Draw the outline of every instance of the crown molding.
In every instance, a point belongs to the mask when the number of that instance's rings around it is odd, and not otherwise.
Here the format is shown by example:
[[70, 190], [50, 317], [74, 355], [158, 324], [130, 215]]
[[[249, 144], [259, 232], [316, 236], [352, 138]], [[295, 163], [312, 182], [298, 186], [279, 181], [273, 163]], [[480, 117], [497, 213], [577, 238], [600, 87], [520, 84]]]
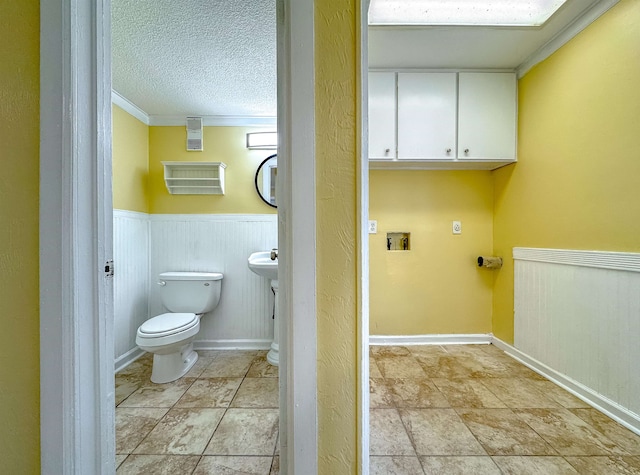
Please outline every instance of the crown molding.
[[[113, 103], [148, 126], [186, 126], [186, 115], [150, 115], [137, 106], [132, 102], [112, 89], [111, 99]], [[203, 126], [224, 126], [247, 127], [270, 127], [275, 128], [277, 124], [277, 117], [249, 116], [201, 116], [203, 119]], [[193, 114], [189, 116], [200, 116], [197, 114]]]
[[[203, 120], [203, 126], [224, 126], [247, 127], [277, 127], [276, 117], [263, 117], [241, 116], [201, 116]], [[172, 115], [151, 115], [149, 118], [149, 125], [154, 126], [185, 126], [186, 116]], [[194, 116], [198, 116], [196, 113]]]
[[546, 59], [576, 36], [619, 2], [619, 0], [601, 0], [596, 3], [559, 32], [546, 43], [529, 56], [529, 57], [515, 69], [519, 80], [536, 65]]
[[114, 90], [111, 90], [111, 99], [112, 103], [116, 105], [145, 124], [150, 126], [150, 116], [141, 109], [133, 103], [124, 97]]

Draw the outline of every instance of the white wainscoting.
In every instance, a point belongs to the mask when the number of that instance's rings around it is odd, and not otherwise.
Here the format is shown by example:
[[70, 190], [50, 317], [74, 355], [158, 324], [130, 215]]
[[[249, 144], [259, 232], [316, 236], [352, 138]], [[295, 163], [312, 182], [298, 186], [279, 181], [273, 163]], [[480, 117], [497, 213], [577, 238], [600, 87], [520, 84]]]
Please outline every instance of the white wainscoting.
[[253, 252], [277, 247], [277, 215], [154, 215], [149, 216], [150, 221], [149, 300], [149, 315], [153, 316], [164, 312], [160, 302], [157, 283], [158, 274], [167, 271], [211, 271], [224, 273], [220, 303], [216, 309], [202, 318], [200, 331], [195, 342], [196, 348], [268, 348], [273, 336], [273, 294], [267, 281], [251, 272], [247, 265], [248, 256]]
[[523, 353], [594, 392], [621, 409], [628, 412], [632, 419], [640, 421], [640, 293], [640, 254], [607, 252], [514, 248], [515, 348]]
[[115, 361], [116, 369], [127, 364], [138, 356], [140, 352], [135, 344], [136, 330], [148, 317], [149, 275], [149, 214], [114, 209], [113, 218], [113, 246], [115, 270], [114, 275], [114, 327]]

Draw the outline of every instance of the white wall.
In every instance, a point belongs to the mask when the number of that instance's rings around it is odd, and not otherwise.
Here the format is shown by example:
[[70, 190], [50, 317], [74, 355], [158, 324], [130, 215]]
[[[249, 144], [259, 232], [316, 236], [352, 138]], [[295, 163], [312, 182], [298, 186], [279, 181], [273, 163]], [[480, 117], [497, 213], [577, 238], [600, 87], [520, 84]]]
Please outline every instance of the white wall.
[[202, 318], [200, 332], [195, 341], [196, 348], [268, 348], [273, 337], [273, 295], [267, 281], [251, 272], [247, 265], [248, 256], [253, 252], [277, 247], [277, 215], [150, 215], [128, 211], [114, 210], [114, 258], [115, 264], [114, 287], [114, 324], [116, 368], [124, 365], [138, 354], [135, 338], [137, 329], [145, 320], [166, 311], [160, 303], [159, 288], [156, 284], [159, 273], [167, 271], [211, 271], [224, 273], [220, 303], [216, 309]]
[[148, 318], [149, 272], [149, 218], [146, 213], [118, 210], [114, 210], [113, 234], [114, 260], [115, 267], [114, 278], [114, 335], [116, 368], [120, 361], [126, 361], [136, 349], [135, 340], [137, 328]]
[[640, 433], [640, 373], [638, 366], [640, 353], [640, 254], [630, 253], [514, 248], [515, 272], [514, 278], [515, 316], [515, 348], [571, 380], [590, 397], [595, 395], [606, 408]]
[[196, 348], [212, 348], [221, 346], [267, 348], [273, 337], [273, 323], [272, 316], [273, 296], [267, 281], [248, 270], [247, 259], [252, 252], [277, 248], [277, 215], [150, 215], [150, 240], [151, 244], [150, 265], [150, 288], [149, 315], [156, 315], [165, 311], [160, 304], [158, 287], [155, 283], [159, 273], [167, 271], [210, 271], [223, 273], [221, 299], [217, 308], [201, 320], [201, 330], [196, 339]]

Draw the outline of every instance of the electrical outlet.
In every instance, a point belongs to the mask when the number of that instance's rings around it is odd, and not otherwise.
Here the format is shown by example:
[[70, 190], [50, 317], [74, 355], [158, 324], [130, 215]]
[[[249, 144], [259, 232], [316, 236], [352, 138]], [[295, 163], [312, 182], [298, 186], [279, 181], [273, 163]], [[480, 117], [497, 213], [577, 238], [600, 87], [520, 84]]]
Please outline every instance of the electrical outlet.
[[461, 222], [459, 221], [453, 221], [452, 224], [452, 233], [455, 234], [461, 234]]
[[369, 220], [368, 225], [368, 230], [369, 234], [376, 234], [377, 232], [377, 221], [375, 220]]

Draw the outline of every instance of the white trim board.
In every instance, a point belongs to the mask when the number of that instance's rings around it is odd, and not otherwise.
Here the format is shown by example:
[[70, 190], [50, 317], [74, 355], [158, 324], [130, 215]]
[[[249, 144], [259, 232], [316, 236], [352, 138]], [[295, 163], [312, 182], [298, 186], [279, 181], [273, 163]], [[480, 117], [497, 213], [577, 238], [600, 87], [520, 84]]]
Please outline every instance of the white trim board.
[[279, 306], [280, 377], [280, 473], [284, 475], [305, 474], [316, 474], [318, 470], [317, 353], [316, 294], [315, 276], [316, 262], [316, 222], [315, 129], [314, 0], [278, 0], [277, 5], [277, 46], [278, 129], [281, 139], [278, 152], [278, 188]]
[[[131, 101], [114, 90], [111, 93], [111, 102], [119, 107], [148, 126], [186, 126], [186, 119], [187, 115], [150, 115]], [[247, 127], [267, 127], [271, 129], [275, 128], [276, 124], [276, 117], [242, 116], [202, 116], [204, 126], [224, 126]], [[190, 114], [196, 116], [198, 114]]]
[[359, 252], [357, 263], [357, 325], [358, 329], [357, 340], [357, 372], [359, 376], [357, 394], [357, 440], [358, 475], [368, 475], [370, 468], [370, 419], [369, 415], [370, 399], [370, 389], [369, 385], [370, 375], [369, 353], [370, 313], [369, 297], [370, 293], [370, 261], [368, 228], [369, 210], [368, 109], [368, 74], [364, 73], [368, 70], [368, 1], [360, 2], [359, 20], [356, 30], [360, 45], [358, 77], [360, 98], [356, 105], [360, 107], [357, 114], [360, 119], [359, 128], [357, 177], [357, 203], [358, 229], [357, 248]]
[[135, 361], [147, 353], [138, 347], [135, 347], [125, 354], [116, 359], [114, 365], [114, 373], [117, 373], [128, 366]]
[[194, 350], [269, 350], [272, 340], [261, 340], [257, 339], [253, 340], [249, 339], [236, 339], [232, 340], [194, 340]]
[[277, 223], [278, 214], [149, 214], [149, 221], [166, 221], [181, 222], [185, 221], [204, 222], [223, 221], [246, 222], [270, 222]]
[[[146, 125], [150, 125], [150, 119], [148, 114], [141, 109], [136, 105], [120, 94], [113, 89], [111, 92], [111, 99], [112, 103], [119, 107], [129, 114], [136, 118], [142, 122]], [[183, 124], [185, 121], [183, 118]]]
[[[219, 126], [242, 127], [263, 127], [275, 129], [276, 125], [276, 117], [238, 116], [202, 116], [203, 120], [203, 126]], [[185, 126], [187, 116], [179, 116], [149, 115], [149, 126]]]
[[490, 342], [510, 356], [544, 377], [608, 416], [633, 432], [640, 435], [640, 415], [634, 413], [605, 397], [597, 393], [588, 387], [557, 371], [549, 367], [507, 343], [499, 339], [494, 336]]
[[619, 0], [602, 0], [597, 2], [585, 12], [533, 53], [519, 65], [516, 71], [518, 79], [522, 77], [536, 65], [549, 57], [576, 36], [610, 9], [617, 4]]
[[440, 334], [418, 335], [373, 335], [369, 336], [369, 341], [370, 345], [387, 346], [435, 345], [452, 345], [475, 344], [491, 344], [493, 335], [489, 333], [487, 334]]
[[113, 280], [104, 276], [104, 263], [112, 257], [111, 136], [110, 1], [85, 2], [75, 0], [54, 0], [40, 3], [40, 216], [40, 457], [43, 474], [115, 473], [114, 397]]
[[588, 267], [602, 269], [617, 270], [635, 272], [640, 272], [640, 253], [613, 252], [605, 251], [591, 251], [575, 250], [532, 248], [525, 248], [517, 247], [513, 249], [513, 256], [514, 260], [519, 260]]
[[149, 219], [150, 214], [142, 212], [128, 210], [124, 210], [113, 208], [114, 217], [118, 216], [126, 218], [141, 219]]

